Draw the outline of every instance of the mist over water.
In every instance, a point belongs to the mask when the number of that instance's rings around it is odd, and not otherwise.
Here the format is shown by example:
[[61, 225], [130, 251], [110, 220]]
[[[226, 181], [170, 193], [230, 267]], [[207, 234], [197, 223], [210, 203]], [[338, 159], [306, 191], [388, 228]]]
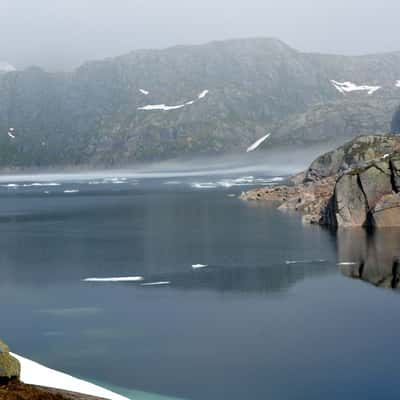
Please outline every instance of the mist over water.
[[228, 155], [189, 157], [145, 164], [138, 164], [121, 169], [116, 169], [77, 171], [38, 170], [34, 171], [0, 175], [0, 182], [22, 182], [35, 181], [39, 182], [58, 181], [79, 181], [118, 177], [137, 179], [148, 179], [207, 176], [241, 176], [253, 173], [265, 175], [287, 176], [305, 170], [313, 160], [323, 152], [328, 151], [330, 147], [326, 146], [315, 146], [308, 149], [300, 148], [289, 148], [261, 151], [248, 154], [234, 154]]

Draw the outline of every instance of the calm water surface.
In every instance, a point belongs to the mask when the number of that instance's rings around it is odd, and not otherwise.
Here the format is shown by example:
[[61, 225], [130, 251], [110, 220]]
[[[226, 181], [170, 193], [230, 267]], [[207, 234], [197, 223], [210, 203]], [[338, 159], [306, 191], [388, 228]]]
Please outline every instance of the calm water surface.
[[[243, 202], [232, 196], [249, 187], [215, 184], [215, 178], [200, 181], [134, 180], [91, 182], [56, 182], [61, 186], [13, 186], [8, 183], [0, 187], [0, 295], [1, 335], [15, 351], [49, 366], [102, 384], [193, 400], [254, 399], [394, 399], [400, 390], [396, 352], [400, 330], [400, 320], [397, 315], [400, 299], [396, 291], [373, 286], [394, 286], [392, 261], [400, 247], [400, 233], [392, 230], [372, 239], [362, 232], [335, 234], [318, 227], [303, 226], [298, 215], [285, 214], [265, 205]], [[119, 277], [142, 276], [143, 282], [113, 283], [89, 283], [82, 280], [91, 277]], [[140, 286], [151, 282], [171, 282], [166, 286]], [[208, 264], [208, 268], [193, 270], [192, 264]], [[356, 264], [338, 266], [337, 262], [352, 262]]]

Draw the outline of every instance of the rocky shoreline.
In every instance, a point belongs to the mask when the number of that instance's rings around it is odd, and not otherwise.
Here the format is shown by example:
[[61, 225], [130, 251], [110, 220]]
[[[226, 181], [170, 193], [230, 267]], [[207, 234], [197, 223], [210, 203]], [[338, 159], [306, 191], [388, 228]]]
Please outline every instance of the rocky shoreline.
[[342, 146], [317, 158], [306, 171], [289, 179], [286, 185], [261, 188], [242, 193], [240, 199], [250, 201], [267, 201], [277, 205], [278, 209], [284, 211], [300, 211], [303, 215], [303, 222], [334, 227], [400, 227], [400, 135], [370, 135], [358, 137]]

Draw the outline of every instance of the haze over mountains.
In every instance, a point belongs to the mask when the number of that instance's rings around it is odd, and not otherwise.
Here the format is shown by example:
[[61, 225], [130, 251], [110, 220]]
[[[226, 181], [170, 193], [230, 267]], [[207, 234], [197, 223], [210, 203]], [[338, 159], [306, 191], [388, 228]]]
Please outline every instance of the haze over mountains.
[[389, 132], [392, 116], [400, 100], [400, 52], [355, 57], [301, 53], [278, 40], [261, 38], [214, 42], [199, 46], [179, 46], [163, 50], [136, 51], [120, 57], [86, 63], [71, 73], [50, 73], [34, 67], [21, 71], [0, 73], [0, 167], [36, 166], [95, 165], [108, 166], [125, 165], [138, 161], [164, 159], [184, 155], [244, 152], [254, 142], [270, 131], [272, 136], [263, 146], [289, 145], [303, 146], [325, 143], [338, 143], [357, 135]]

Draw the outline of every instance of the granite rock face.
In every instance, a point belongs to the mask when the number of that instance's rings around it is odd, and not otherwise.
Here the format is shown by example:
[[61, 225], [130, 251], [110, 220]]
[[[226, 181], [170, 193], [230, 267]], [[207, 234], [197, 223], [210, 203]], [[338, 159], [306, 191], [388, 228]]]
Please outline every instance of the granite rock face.
[[400, 227], [400, 151], [400, 136], [392, 135], [371, 135], [359, 137], [331, 152], [327, 153], [316, 159], [305, 173], [303, 182], [299, 183], [297, 178], [291, 182], [292, 186], [285, 186], [260, 189], [242, 194], [241, 198], [247, 200], [270, 200], [279, 201], [279, 210], [293, 210], [303, 212], [303, 222], [339, 227]]

